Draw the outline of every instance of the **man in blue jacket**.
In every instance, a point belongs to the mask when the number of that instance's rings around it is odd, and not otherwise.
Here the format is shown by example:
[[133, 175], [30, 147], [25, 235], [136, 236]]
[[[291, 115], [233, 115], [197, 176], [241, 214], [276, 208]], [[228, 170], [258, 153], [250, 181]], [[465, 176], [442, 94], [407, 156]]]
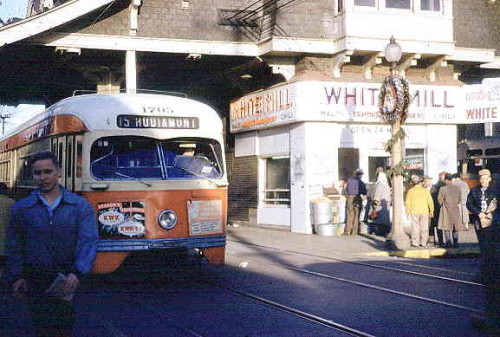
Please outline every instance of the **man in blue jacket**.
[[59, 286], [63, 293], [72, 294], [80, 284], [82, 276], [90, 272], [96, 255], [97, 233], [97, 225], [92, 207], [86, 200], [64, 189], [59, 183], [61, 172], [57, 159], [51, 152], [45, 151], [33, 155], [31, 162], [32, 175], [39, 187], [27, 197], [17, 202], [11, 209], [10, 221], [6, 237], [6, 268], [4, 274], [15, 296], [26, 298], [32, 315], [34, 326], [39, 336], [71, 336], [74, 320], [74, 315], [71, 302], [46, 291], [57, 278], [62, 279]]

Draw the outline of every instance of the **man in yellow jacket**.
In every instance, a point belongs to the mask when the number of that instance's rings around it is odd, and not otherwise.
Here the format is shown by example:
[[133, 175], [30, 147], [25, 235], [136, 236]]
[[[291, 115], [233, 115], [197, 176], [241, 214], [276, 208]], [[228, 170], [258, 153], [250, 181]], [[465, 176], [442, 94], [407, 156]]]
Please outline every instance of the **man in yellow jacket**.
[[411, 222], [411, 244], [416, 247], [418, 246], [427, 247], [427, 244], [429, 236], [429, 218], [433, 217], [434, 209], [434, 204], [429, 190], [422, 186], [420, 177], [416, 175], [412, 175], [411, 180], [413, 186], [408, 190], [406, 198], [406, 209]]

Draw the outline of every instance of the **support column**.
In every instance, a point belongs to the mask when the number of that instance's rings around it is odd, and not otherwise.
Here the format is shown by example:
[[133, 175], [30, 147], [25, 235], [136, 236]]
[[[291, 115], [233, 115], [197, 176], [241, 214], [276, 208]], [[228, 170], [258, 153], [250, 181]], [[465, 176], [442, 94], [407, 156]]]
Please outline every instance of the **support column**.
[[132, 50], [127, 50], [126, 53], [126, 92], [128, 93], [135, 94], [137, 91], [137, 74], [136, 55], [136, 51]]
[[[403, 175], [399, 174], [394, 174], [392, 179], [393, 193], [393, 216], [391, 232], [389, 233], [388, 238], [392, 248], [401, 249], [407, 249], [410, 245], [409, 239], [404, 231], [403, 224], [404, 194], [404, 182]], [[402, 138], [395, 136], [401, 131], [401, 120], [398, 118], [391, 126], [391, 133], [394, 140], [391, 156], [392, 160], [392, 167], [398, 167], [401, 163], [403, 159], [402, 146]]]

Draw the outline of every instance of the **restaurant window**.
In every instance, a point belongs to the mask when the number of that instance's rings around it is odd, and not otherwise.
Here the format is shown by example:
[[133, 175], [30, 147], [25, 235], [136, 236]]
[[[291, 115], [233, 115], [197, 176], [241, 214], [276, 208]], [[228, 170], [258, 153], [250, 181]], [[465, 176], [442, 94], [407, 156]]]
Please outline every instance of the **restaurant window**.
[[425, 164], [424, 160], [425, 158], [424, 153], [425, 155], [424, 149], [406, 149], [406, 153], [404, 161], [404, 166], [407, 171], [409, 176], [416, 174], [415, 175], [423, 176]]
[[411, 0], [386, 0], [386, 8], [406, 9], [410, 9], [411, 7]]
[[266, 178], [264, 194], [264, 203], [268, 205], [290, 205], [290, 159], [288, 156], [284, 157], [278, 157], [266, 158]]
[[374, 7], [375, 5], [375, 0], [354, 0], [354, 4], [357, 6], [367, 6]]
[[441, 0], [421, 0], [421, 10], [436, 11], [440, 11], [441, 9]]

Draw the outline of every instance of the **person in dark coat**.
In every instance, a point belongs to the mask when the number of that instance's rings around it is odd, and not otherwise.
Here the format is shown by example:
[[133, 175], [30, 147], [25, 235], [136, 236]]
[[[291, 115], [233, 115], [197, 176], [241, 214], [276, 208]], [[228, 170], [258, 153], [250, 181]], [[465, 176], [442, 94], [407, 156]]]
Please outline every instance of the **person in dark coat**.
[[366, 185], [361, 179], [362, 175], [364, 174], [361, 169], [357, 169], [352, 177], [348, 179], [345, 190], [347, 199], [346, 203], [347, 211], [347, 216], [346, 227], [343, 235], [357, 235], [359, 230], [360, 214], [362, 208], [363, 196], [367, 194]]
[[482, 331], [496, 336], [500, 336], [500, 216], [497, 202], [500, 197], [499, 190], [491, 186], [491, 174], [489, 170], [484, 169], [479, 171], [480, 179], [480, 185], [473, 188], [469, 192], [466, 205], [471, 215], [471, 221], [475, 228], [481, 253], [483, 258], [482, 273], [485, 284], [486, 296], [486, 317], [477, 316], [473, 318], [473, 325]]
[[439, 173], [439, 180], [436, 184], [431, 187], [430, 191], [435, 209], [434, 208], [434, 213], [437, 216], [432, 217], [430, 221], [430, 225], [429, 236], [434, 239], [434, 244], [441, 246], [444, 246], [443, 233], [438, 227], [438, 223], [440, 211], [440, 205], [438, 201], [439, 189], [445, 185], [444, 178], [447, 173], [448, 172], [444, 171]]

